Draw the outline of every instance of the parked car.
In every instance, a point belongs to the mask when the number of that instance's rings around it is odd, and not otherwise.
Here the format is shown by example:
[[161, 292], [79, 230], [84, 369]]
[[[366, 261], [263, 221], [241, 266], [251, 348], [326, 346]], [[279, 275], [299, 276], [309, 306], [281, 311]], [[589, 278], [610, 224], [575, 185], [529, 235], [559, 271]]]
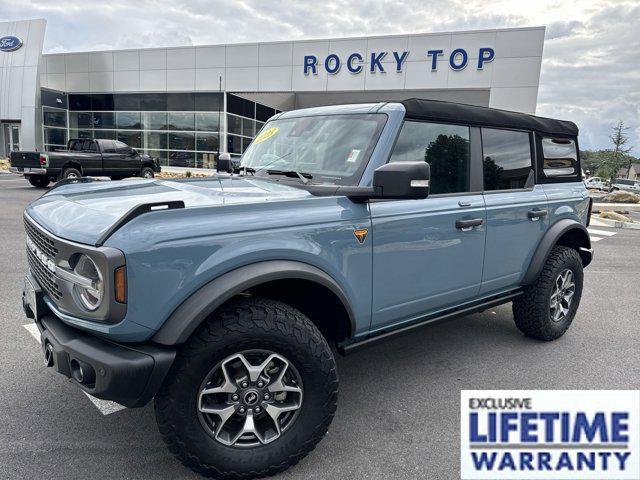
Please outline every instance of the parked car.
[[591, 177], [583, 181], [587, 189], [591, 189], [602, 190], [606, 189], [605, 182], [602, 181], [601, 177]]
[[155, 173], [160, 172], [160, 164], [147, 155], [141, 155], [134, 149], [119, 141], [112, 140], [70, 139], [67, 145], [67, 151], [51, 151], [43, 153], [35, 151], [17, 151], [11, 152], [10, 159], [11, 166], [10, 171], [24, 175], [33, 186], [43, 188], [48, 186], [50, 182], [62, 179], [74, 179], [83, 176], [106, 176], [112, 179], [121, 179], [127, 177], [138, 176], [146, 178], [153, 178]]
[[636, 193], [640, 193], [640, 181], [629, 179], [617, 178], [612, 180], [610, 186], [609, 191], [612, 192], [622, 190], [631, 192]]
[[563, 336], [573, 321], [582, 294], [584, 269], [593, 259], [588, 229], [591, 203], [581, 179], [576, 127], [574, 123], [485, 108], [416, 99], [402, 102], [322, 107], [282, 113], [269, 120], [243, 155], [239, 174], [194, 179], [67, 184], [55, 187], [29, 205], [24, 214], [29, 265], [23, 296], [24, 310], [40, 329], [46, 364], [91, 395], [137, 408], [153, 400], [161, 436], [177, 458], [194, 471], [218, 478], [249, 478], [282, 472], [308, 454], [327, 432], [336, 410], [338, 381], [334, 351], [345, 354], [425, 325], [512, 302], [515, 325], [526, 335], [545, 342]]

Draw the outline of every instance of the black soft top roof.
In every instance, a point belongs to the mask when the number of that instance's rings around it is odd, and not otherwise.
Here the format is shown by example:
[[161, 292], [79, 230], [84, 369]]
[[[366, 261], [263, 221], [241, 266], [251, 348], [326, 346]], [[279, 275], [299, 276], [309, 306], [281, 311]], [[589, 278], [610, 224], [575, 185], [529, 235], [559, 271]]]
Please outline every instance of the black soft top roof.
[[407, 118], [445, 122], [461, 123], [476, 126], [485, 126], [518, 129], [529, 130], [549, 134], [577, 137], [579, 128], [573, 122], [542, 117], [504, 110], [448, 102], [413, 98], [400, 102], [405, 106]]

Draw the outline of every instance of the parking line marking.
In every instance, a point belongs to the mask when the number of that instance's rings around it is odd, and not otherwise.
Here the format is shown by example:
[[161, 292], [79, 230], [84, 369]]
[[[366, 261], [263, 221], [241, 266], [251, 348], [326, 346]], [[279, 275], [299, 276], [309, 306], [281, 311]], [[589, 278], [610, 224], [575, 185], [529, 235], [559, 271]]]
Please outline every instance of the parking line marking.
[[593, 242], [597, 242], [603, 239], [603, 237], [598, 237], [590, 236], [590, 240]]
[[[106, 416], [127, 408], [117, 403], [100, 399], [99, 399], [81, 390], [101, 413]], [[40, 332], [38, 328], [35, 323], [24, 324], [23, 326], [36, 340], [39, 343], [41, 343]]]
[[617, 232], [613, 232], [602, 230], [595, 229], [591, 228], [588, 228], [588, 231], [590, 234], [594, 234], [603, 236], [607, 237], [616, 235]]

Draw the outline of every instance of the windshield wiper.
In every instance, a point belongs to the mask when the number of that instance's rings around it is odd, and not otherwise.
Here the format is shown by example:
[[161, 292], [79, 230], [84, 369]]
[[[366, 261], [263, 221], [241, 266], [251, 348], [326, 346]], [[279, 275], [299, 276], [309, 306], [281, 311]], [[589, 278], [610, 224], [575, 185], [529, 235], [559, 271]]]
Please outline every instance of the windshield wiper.
[[309, 173], [304, 172], [300, 172], [296, 170], [267, 170], [268, 175], [281, 175], [294, 178], [297, 177], [305, 184], [308, 184], [309, 180], [314, 177]]

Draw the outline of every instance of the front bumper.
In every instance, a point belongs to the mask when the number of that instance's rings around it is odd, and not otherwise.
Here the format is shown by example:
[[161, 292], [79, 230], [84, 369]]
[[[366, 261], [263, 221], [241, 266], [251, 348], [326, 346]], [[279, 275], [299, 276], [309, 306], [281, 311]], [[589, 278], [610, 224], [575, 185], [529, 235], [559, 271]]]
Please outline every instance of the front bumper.
[[47, 170], [42, 168], [16, 167], [10, 167], [9, 170], [10, 172], [19, 174], [28, 175], [45, 175], [47, 172]]
[[26, 276], [23, 294], [23, 306], [26, 316], [34, 319], [40, 331], [45, 364], [68, 378], [86, 392], [101, 399], [114, 401], [127, 407], [143, 407], [155, 396], [172, 364], [176, 354], [175, 349], [150, 343], [138, 344], [119, 344], [66, 325], [47, 308], [44, 302], [43, 293], [36, 281], [30, 276]]
[[40, 329], [42, 346], [45, 356], [45, 362], [59, 373], [67, 377], [87, 393], [101, 399], [114, 401], [127, 407], [143, 407], [155, 396], [175, 358], [176, 353], [174, 349], [148, 344], [128, 345], [118, 344], [80, 331], [67, 326], [54, 316], [46, 315], [36, 323]]

